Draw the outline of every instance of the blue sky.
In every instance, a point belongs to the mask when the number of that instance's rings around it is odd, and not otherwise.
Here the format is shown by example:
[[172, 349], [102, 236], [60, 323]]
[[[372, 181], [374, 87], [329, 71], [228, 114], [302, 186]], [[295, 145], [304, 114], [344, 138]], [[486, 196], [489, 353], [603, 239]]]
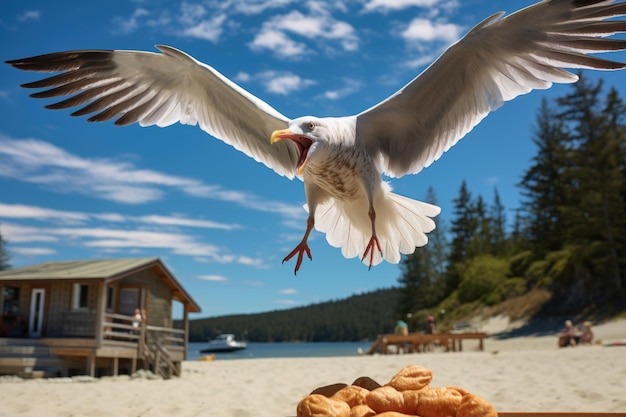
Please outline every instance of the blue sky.
[[[322, 234], [315, 232], [310, 240], [313, 262], [306, 259], [296, 278], [293, 274], [294, 261], [281, 265], [282, 258], [299, 242], [306, 224], [302, 181], [286, 179], [195, 127], [176, 125], [166, 128], [116, 127], [110, 123], [91, 124], [83, 118], [69, 118], [69, 111], [50, 111], [42, 108], [51, 101], [30, 99], [19, 85], [39, 78], [37, 74], [21, 72], [2, 64], [0, 74], [0, 231], [8, 242], [14, 268], [45, 261], [118, 257], [160, 257], [203, 308], [202, 316], [270, 311], [347, 297], [354, 294], [395, 285], [401, 272], [399, 266], [384, 263], [370, 270], [357, 259], [343, 259], [339, 249], [330, 247]], [[532, 3], [528, 1], [452, 0], [268, 0], [68, 2], [63, 1], [4, 2], [0, 20], [1, 61], [70, 49], [129, 49], [154, 51], [153, 44], [171, 45], [212, 66], [289, 117], [356, 114], [395, 92], [481, 19], [501, 10], [512, 12]], [[511, 218], [520, 201], [517, 185], [535, 150], [530, 139], [540, 99], [564, 95], [569, 87], [558, 86], [517, 98], [491, 115], [434, 164], [417, 175], [391, 181], [396, 192], [421, 200], [432, 185], [443, 210], [439, 221], [450, 223], [452, 202], [465, 179], [471, 192], [491, 202], [496, 186]], [[626, 97], [625, 73], [586, 74], [602, 77]]]

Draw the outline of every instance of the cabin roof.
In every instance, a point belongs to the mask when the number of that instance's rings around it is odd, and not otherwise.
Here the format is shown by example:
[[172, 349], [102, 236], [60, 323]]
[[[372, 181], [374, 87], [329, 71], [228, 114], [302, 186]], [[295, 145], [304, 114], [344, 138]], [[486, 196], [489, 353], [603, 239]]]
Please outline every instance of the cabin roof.
[[112, 278], [121, 273], [138, 268], [146, 264], [158, 260], [158, 258], [128, 258], [122, 259], [83, 260], [77, 261], [61, 261], [47, 262], [24, 267], [0, 271], [0, 281], [13, 280], [49, 280], [72, 279], [101, 279]]
[[47, 262], [29, 266], [0, 271], [0, 282], [7, 281], [38, 281], [45, 280], [49, 281], [60, 280], [105, 280], [110, 282], [120, 279], [143, 269], [156, 268], [161, 276], [174, 291], [175, 299], [188, 305], [190, 313], [202, 311], [199, 306], [158, 258], [151, 258], [129, 258]]

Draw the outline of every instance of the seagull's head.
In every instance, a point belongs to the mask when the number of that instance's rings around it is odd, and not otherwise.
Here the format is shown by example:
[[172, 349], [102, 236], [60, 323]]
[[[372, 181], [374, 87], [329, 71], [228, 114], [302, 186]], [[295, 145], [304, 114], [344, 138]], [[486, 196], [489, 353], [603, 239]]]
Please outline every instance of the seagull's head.
[[292, 121], [287, 129], [279, 130], [273, 132], [270, 139], [271, 144], [284, 140], [290, 140], [296, 144], [300, 153], [297, 165], [297, 174], [301, 175], [308, 159], [320, 142], [326, 142], [329, 137], [329, 126], [324, 120], [319, 118], [309, 116], [299, 118]]

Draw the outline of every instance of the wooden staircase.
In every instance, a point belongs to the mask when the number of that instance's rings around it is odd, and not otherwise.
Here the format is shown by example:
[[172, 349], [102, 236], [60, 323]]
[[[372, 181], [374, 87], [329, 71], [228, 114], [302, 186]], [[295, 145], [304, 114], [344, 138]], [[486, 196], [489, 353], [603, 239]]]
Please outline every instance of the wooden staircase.
[[169, 379], [175, 376], [181, 376], [181, 368], [179, 363], [172, 361], [171, 356], [167, 348], [159, 342], [158, 338], [149, 330], [143, 330], [144, 335], [141, 340], [139, 348], [141, 352], [139, 356], [143, 358], [144, 362], [144, 366], [147, 366], [154, 374], [159, 375], [165, 379]]

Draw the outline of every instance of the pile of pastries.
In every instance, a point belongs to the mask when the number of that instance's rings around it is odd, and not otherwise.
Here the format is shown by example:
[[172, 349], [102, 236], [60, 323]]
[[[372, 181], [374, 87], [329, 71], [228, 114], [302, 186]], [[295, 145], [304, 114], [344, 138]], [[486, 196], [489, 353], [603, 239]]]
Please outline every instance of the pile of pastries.
[[299, 402], [297, 409], [297, 417], [416, 417], [497, 417], [497, 413], [491, 404], [478, 396], [458, 387], [431, 387], [432, 373], [430, 369], [417, 365], [409, 365], [401, 370], [384, 386], [368, 377], [360, 377], [350, 385], [339, 383], [318, 388]]

